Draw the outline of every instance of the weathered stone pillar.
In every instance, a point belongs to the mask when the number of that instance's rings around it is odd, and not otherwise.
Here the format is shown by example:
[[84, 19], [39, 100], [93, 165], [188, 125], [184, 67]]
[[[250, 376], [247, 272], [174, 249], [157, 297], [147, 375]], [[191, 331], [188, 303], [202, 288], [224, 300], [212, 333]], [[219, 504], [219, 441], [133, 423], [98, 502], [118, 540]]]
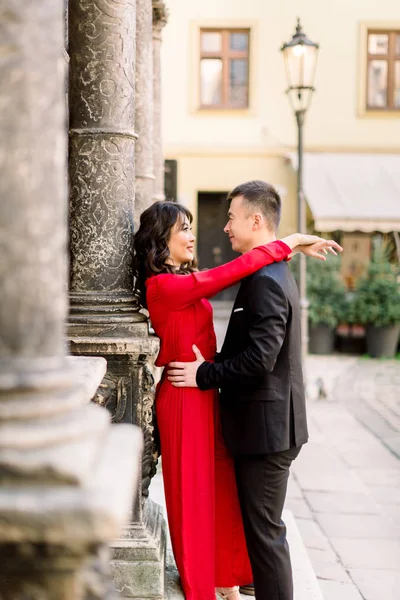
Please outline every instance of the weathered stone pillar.
[[71, 321], [97, 325], [109, 322], [130, 328], [133, 322], [146, 320], [139, 312], [133, 298], [132, 255], [133, 213], [135, 173], [134, 163], [136, 134], [134, 130], [135, 96], [135, 2], [118, 2], [69, 0], [69, 47], [70, 63], [69, 94], [70, 116], [70, 161], [69, 168], [71, 192], [70, 196], [71, 262]]
[[165, 527], [161, 509], [148, 499], [148, 489], [155, 466], [152, 414], [154, 396], [153, 379], [145, 363], [158, 351], [158, 339], [149, 336], [147, 319], [139, 310], [133, 295], [132, 249], [135, 202], [135, 147], [137, 136], [135, 128], [136, 3], [99, 0], [69, 0], [69, 45], [70, 63], [69, 96], [70, 118], [70, 221], [71, 233], [70, 250], [71, 260], [69, 337], [72, 352], [77, 355], [102, 356], [107, 359], [108, 370], [96, 396], [96, 401], [110, 410], [114, 422], [135, 423], [143, 429], [144, 447], [139, 485], [139, 500], [132, 509], [132, 518], [123, 538], [112, 543], [114, 580], [123, 597], [162, 598], [164, 590]]
[[161, 115], [161, 52], [162, 30], [167, 22], [168, 12], [164, 1], [153, 0], [152, 4], [153, 8], [153, 103], [154, 107], [153, 118], [154, 122], [153, 126], [154, 130], [154, 171], [155, 175], [154, 190], [153, 196], [154, 200], [165, 200], [164, 183], [164, 162], [162, 138]]
[[[67, 222], [66, 152], [63, 0], [44, 0], [28, 3], [17, 0], [2, 0], [0, 12], [0, 45], [2, 52], [0, 73], [0, 312], [0, 599], [7, 600], [25, 598], [47, 600], [81, 600], [89, 594], [84, 568], [119, 530], [127, 516], [137, 477], [137, 461], [142, 437], [129, 427], [109, 428], [109, 414], [90, 402], [105, 371], [104, 359], [76, 359], [66, 356], [64, 329], [66, 312]], [[99, 582], [98, 598], [105, 598], [108, 592]]]
[[135, 230], [138, 226], [140, 215], [153, 201], [153, 192], [155, 183], [154, 168], [154, 163], [153, 100], [153, 62], [152, 39], [152, 7], [151, 0], [137, 0], [136, 39], [136, 87], [135, 110], [135, 126], [138, 137], [135, 154], [136, 162], [135, 214]]

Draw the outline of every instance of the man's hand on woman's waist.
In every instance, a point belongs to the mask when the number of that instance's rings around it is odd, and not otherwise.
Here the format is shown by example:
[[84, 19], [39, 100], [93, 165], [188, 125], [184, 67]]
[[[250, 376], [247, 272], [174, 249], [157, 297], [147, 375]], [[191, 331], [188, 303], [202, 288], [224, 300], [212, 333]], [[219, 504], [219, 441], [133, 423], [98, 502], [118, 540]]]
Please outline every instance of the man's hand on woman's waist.
[[171, 362], [168, 367], [168, 379], [174, 387], [198, 387], [196, 381], [196, 374], [199, 366], [205, 362], [205, 360], [197, 346], [193, 345], [192, 348], [197, 360], [190, 362]]

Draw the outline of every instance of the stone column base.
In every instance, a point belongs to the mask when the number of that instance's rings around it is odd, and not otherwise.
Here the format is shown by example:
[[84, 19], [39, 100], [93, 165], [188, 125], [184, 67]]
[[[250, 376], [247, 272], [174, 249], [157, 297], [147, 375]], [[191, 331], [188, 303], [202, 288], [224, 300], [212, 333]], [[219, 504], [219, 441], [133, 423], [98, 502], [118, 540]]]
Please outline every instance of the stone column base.
[[112, 557], [111, 566], [115, 586], [121, 598], [134, 598], [138, 600], [164, 600], [164, 587], [166, 544], [166, 528], [161, 506], [147, 498], [145, 505], [142, 523], [136, 523], [126, 526], [122, 537], [111, 542], [111, 553]]
[[159, 342], [156, 337], [148, 335], [148, 322], [131, 323], [130, 331], [116, 331], [112, 325], [74, 323], [69, 329], [71, 349], [74, 354], [106, 357], [108, 370], [95, 396], [95, 401], [110, 410], [114, 422], [124, 421], [138, 425], [142, 429], [144, 440], [141, 467], [138, 484], [138, 498], [132, 507], [130, 523], [126, 526], [121, 537], [111, 543], [112, 559], [112, 570], [116, 587], [123, 598], [162, 600], [164, 596], [166, 533], [162, 509], [148, 498], [150, 480], [155, 473], [157, 459], [153, 418], [154, 390], [153, 379], [146, 363], [158, 352]]
[[105, 372], [106, 362], [101, 358], [41, 358], [14, 357], [0, 360], [0, 600], [15, 600], [26, 598], [41, 600], [82, 600], [90, 598], [111, 599], [104, 546], [119, 533], [129, 514], [139, 477], [139, 460], [143, 447], [143, 435], [141, 429], [125, 424], [111, 427], [107, 411], [87, 402], [94, 394]]

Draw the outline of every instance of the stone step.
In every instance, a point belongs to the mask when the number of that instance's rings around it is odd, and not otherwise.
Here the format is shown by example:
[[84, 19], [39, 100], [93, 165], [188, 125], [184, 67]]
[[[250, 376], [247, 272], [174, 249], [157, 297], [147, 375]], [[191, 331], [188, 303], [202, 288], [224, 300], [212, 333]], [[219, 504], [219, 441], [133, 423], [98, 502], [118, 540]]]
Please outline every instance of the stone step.
[[294, 586], [294, 600], [323, 600], [323, 595], [310, 559], [296, 523], [296, 520], [292, 512], [288, 510], [283, 510], [283, 516], [287, 529], [287, 537], [290, 548], [293, 572]]
[[[283, 518], [287, 527], [287, 537], [290, 548], [293, 570], [294, 585], [295, 591], [294, 600], [324, 600], [320, 587], [305, 546], [302, 539], [293, 514], [290, 510], [284, 510]], [[184, 600], [184, 596], [179, 581], [179, 577], [172, 554], [170, 539], [168, 533], [165, 590], [165, 596], [166, 600]], [[165, 512], [165, 502], [163, 489], [161, 469], [159, 469], [157, 474], [152, 481], [150, 488], [150, 497], [156, 502], [162, 505]], [[242, 600], [251, 600], [251, 597], [242, 595]]]
[[185, 600], [185, 599], [180, 583], [179, 576], [173, 556], [172, 551], [169, 547], [167, 550], [166, 562], [165, 581], [165, 600]]

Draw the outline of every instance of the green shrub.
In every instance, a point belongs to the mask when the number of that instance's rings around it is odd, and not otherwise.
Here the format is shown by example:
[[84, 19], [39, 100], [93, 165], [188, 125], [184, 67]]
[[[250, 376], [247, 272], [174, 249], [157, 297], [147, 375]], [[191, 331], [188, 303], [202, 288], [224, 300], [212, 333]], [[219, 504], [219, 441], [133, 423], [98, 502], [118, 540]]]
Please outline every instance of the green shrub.
[[357, 312], [356, 299], [356, 292], [352, 291], [348, 291], [346, 295], [345, 302], [344, 312], [342, 321], [348, 324], [352, 325], [360, 323]]
[[372, 324], [379, 327], [393, 324], [400, 323], [400, 289], [398, 271], [393, 264], [389, 261], [383, 248], [378, 248], [373, 252], [373, 257], [368, 266], [365, 275], [360, 279], [356, 288], [354, 303], [354, 313], [359, 323], [366, 324]]
[[309, 321], [312, 326], [324, 324], [332, 328], [336, 327], [338, 323], [344, 320], [346, 305], [346, 290], [340, 275], [340, 258], [329, 256], [326, 262], [311, 260], [307, 262], [307, 296], [309, 303]]

